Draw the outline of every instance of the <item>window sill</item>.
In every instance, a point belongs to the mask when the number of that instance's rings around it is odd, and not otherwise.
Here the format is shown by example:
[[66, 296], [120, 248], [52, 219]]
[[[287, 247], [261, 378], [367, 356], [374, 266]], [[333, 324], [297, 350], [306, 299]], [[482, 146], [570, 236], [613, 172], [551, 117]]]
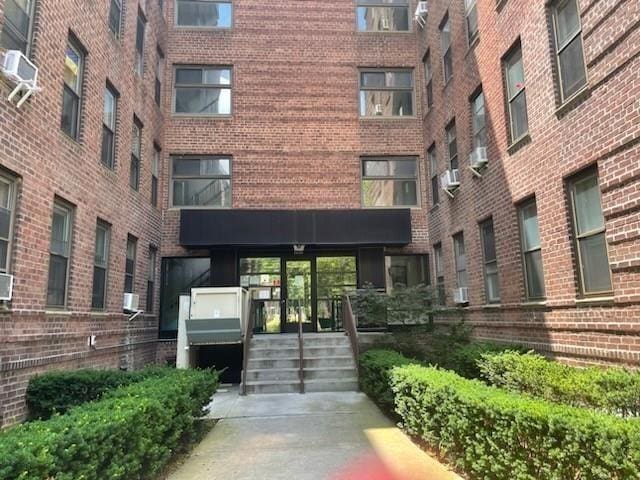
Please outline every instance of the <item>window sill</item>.
[[360, 121], [404, 121], [402, 120], [409, 121], [414, 121], [418, 119], [418, 117], [414, 115], [410, 116], [359, 116]]
[[558, 118], [562, 118], [571, 111], [578, 106], [591, 95], [591, 86], [587, 83], [577, 92], [567, 99], [556, 109], [555, 113]]
[[521, 303], [520, 306], [523, 308], [531, 309], [542, 308], [546, 308], [547, 306], [547, 302], [543, 300], [539, 301], [526, 301]]
[[468, 45], [468, 48], [466, 53], [465, 54], [465, 58], [472, 52], [474, 51], [476, 46], [480, 43], [480, 38], [479, 33], [476, 33], [476, 35], [471, 41]]
[[233, 30], [233, 26], [227, 27], [214, 27], [202, 26], [180, 25], [176, 25], [174, 22], [173, 26], [173, 30], [178, 31], [187, 31], [210, 32], [229, 32]]
[[579, 298], [575, 300], [576, 307], [601, 306], [608, 306], [614, 304], [614, 296], [601, 296], [597, 297], [591, 297]]
[[71, 136], [63, 130], [60, 130], [61, 135], [62, 133], [62, 138], [71, 143], [71, 145], [77, 148], [83, 146], [78, 139]]
[[44, 311], [45, 315], [71, 315], [75, 313], [77, 313], [70, 310], [69, 311], [67, 307], [61, 307], [58, 309], [55, 307], [51, 306], [47, 306]]
[[204, 206], [169, 206], [166, 211], [170, 211], [193, 210], [230, 210], [234, 207], [230, 206], [226, 207]]
[[172, 112], [172, 117], [183, 119], [216, 120], [229, 120], [233, 119], [233, 114], [220, 114], [216, 115], [204, 114], [180, 113]]
[[507, 154], [512, 155], [518, 151], [523, 148], [531, 142], [531, 137], [529, 133], [526, 133], [518, 139], [512, 142], [507, 148]]
[[368, 35], [377, 35], [381, 34], [386, 35], [404, 35], [402, 36], [410, 35], [416, 32], [413, 31], [415, 30], [409, 29], [411, 30], [404, 31], [382, 30], [378, 31], [372, 30], [357, 30], [358, 35], [359, 34]]
[[484, 309], [489, 310], [497, 310], [502, 309], [502, 304], [500, 303], [490, 303], [489, 304], [485, 304], [481, 307]]

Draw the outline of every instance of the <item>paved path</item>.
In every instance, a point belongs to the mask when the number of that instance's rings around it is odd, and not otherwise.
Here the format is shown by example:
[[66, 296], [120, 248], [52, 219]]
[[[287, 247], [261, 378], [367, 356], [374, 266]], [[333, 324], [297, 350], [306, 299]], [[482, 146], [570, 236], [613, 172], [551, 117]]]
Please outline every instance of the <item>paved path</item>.
[[363, 394], [354, 392], [295, 394], [274, 394], [239, 396], [236, 389], [222, 389], [214, 396], [210, 416], [220, 420], [182, 465], [169, 476], [169, 480], [345, 480], [350, 479], [383, 480], [454, 480], [459, 478], [417, 447], [381, 413], [379, 409]]

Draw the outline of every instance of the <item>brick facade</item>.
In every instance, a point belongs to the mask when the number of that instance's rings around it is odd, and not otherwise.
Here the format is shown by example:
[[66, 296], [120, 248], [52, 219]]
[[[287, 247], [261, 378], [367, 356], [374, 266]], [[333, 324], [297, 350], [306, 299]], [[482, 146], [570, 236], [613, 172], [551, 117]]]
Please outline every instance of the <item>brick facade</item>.
[[[174, 26], [175, 2], [146, 0], [145, 68], [142, 80], [133, 72], [138, 0], [125, 0], [121, 40], [114, 38], [107, 25], [109, 1], [38, 0], [30, 56], [39, 67], [41, 91], [19, 109], [5, 100], [11, 86], [0, 81], [0, 166], [17, 179], [18, 191], [10, 270], [16, 277], [13, 301], [0, 313], [0, 414], [4, 425], [21, 419], [25, 412], [23, 396], [29, 377], [50, 368], [105, 367], [131, 368], [175, 357], [175, 342], [157, 343], [159, 282], [157, 275], [154, 309], [131, 322], [121, 313], [127, 234], [138, 237], [135, 288], [145, 306], [149, 245], [159, 246], [158, 274], [161, 257], [209, 254], [204, 251], [188, 252], [178, 244], [179, 210], [170, 207], [170, 158], [174, 155], [231, 155], [233, 209], [361, 208], [361, 156], [412, 156], [419, 159], [420, 207], [412, 210], [413, 242], [400, 252], [431, 253], [434, 243], [443, 243], [446, 293], [454, 288], [453, 234], [464, 231], [470, 301], [464, 311], [478, 338], [526, 344], [571, 362], [640, 363], [640, 102], [640, 8], [633, 0], [579, 0], [589, 87], [569, 104], [560, 106], [548, 9], [543, 2], [478, 0], [479, 39], [468, 47], [463, 1], [430, 1], [426, 28], [413, 25], [409, 33], [357, 33], [355, 3], [351, 0], [259, 2], [255, 0], [234, 0], [233, 28], [216, 30]], [[613, 298], [584, 301], [579, 296], [566, 179], [590, 166], [597, 166], [613, 280]], [[232, 114], [222, 119], [171, 114], [175, 65], [232, 66]], [[399, 119], [359, 118], [359, 68], [413, 68], [415, 88], [414, 116]], [[53, 199], [58, 197], [75, 206], [68, 302], [64, 311], [45, 308]], [[516, 205], [534, 194], [537, 200], [546, 288], [546, 302], [524, 303], [524, 285]], [[520, 37], [528, 101], [529, 138], [509, 148], [501, 58]], [[70, 30], [87, 52], [80, 139], [73, 141], [60, 130], [65, 45]], [[445, 126], [455, 117], [462, 180], [453, 200], [440, 193], [440, 204], [432, 206], [427, 148], [435, 141], [439, 174], [445, 170]], [[112, 224], [106, 310], [98, 312], [90, 310], [96, 218]], [[471, 146], [469, 97], [481, 85], [485, 96], [489, 166], [478, 179], [466, 167]], [[501, 303], [486, 307], [478, 222], [492, 217], [495, 231]], [[104, 87], [108, 80], [119, 92], [115, 171], [100, 163]], [[133, 115], [143, 123], [140, 191], [128, 186]], [[453, 79], [443, 86], [439, 25], [447, 11], [452, 23]], [[153, 143], [161, 147], [159, 209], [150, 205]], [[434, 105], [427, 109], [422, 59], [428, 50], [432, 62]], [[153, 101], [158, 47], [166, 56], [160, 107]], [[90, 334], [98, 337], [94, 348], [86, 344]], [[0, 0], [0, 27], [3, 21], [5, 0]]]

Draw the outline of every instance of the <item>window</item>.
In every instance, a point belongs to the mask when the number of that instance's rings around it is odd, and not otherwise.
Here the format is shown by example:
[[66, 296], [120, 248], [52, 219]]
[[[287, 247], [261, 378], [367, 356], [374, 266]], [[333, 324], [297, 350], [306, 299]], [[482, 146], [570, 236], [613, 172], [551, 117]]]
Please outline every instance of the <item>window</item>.
[[164, 75], [164, 70], [165, 58], [163, 53], [158, 46], [157, 51], [157, 63], [156, 67], [155, 90], [155, 102], [159, 107], [161, 102], [162, 84], [162, 80]]
[[478, 23], [477, 4], [477, 0], [464, 0], [465, 4], [465, 12], [467, 31], [467, 38], [470, 46], [478, 37]]
[[135, 277], [135, 268], [137, 252], [137, 239], [131, 235], [128, 235], [127, 239], [126, 250], [125, 275], [124, 293], [134, 293]]
[[448, 154], [450, 169], [454, 170], [459, 168], [458, 161], [457, 138], [456, 127], [455, 120], [452, 120], [447, 126], [445, 130], [446, 140], [446, 149]]
[[447, 13], [440, 26], [441, 48], [443, 59], [443, 74], [444, 82], [446, 85], [452, 77], [453, 73], [453, 64], [451, 42], [451, 23]]
[[176, 25], [183, 26], [209, 28], [230, 28], [232, 24], [233, 10], [231, 1], [193, 0], [177, 0], [176, 5]]
[[464, 237], [462, 232], [453, 236], [455, 261], [456, 277], [456, 286], [459, 288], [464, 288], [468, 286], [468, 282], [465, 250]]
[[498, 275], [498, 270], [493, 220], [489, 219], [480, 224], [480, 228], [483, 256], [485, 288], [485, 297], [487, 303], [496, 303], [500, 301], [500, 293]]
[[48, 282], [47, 291], [47, 306], [63, 307], [66, 305], [67, 295], [67, 289], [71, 248], [73, 221], [73, 211], [72, 207], [58, 200], [54, 202], [51, 233]]
[[135, 60], [134, 69], [137, 74], [141, 77], [143, 76], [144, 66], [144, 43], [145, 39], [146, 19], [143, 12], [139, 9], [138, 14], [136, 28]]
[[98, 219], [96, 227], [93, 279], [92, 296], [92, 308], [97, 309], [104, 309], [106, 296], [110, 241], [110, 225]]
[[426, 93], [427, 107], [430, 108], [433, 106], [433, 76], [431, 68], [431, 63], [430, 54], [431, 53], [427, 52], [423, 59], [423, 63], [425, 75]]
[[81, 103], [84, 63], [85, 54], [74, 41], [70, 38], [67, 45], [65, 57], [64, 79], [61, 122], [61, 128], [66, 134], [75, 139], [78, 139], [79, 135], [81, 111]]
[[578, 5], [578, 0], [559, 0], [552, 8], [552, 16], [556, 57], [561, 96], [561, 100], [565, 101], [580, 90], [586, 85], [587, 79], [582, 39], [582, 30]]
[[132, 131], [132, 149], [130, 165], [130, 186], [135, 190], [139, 190], [140, 176], [140, 162], [142, 150], [142, 123], [134, 116]]
[[31, 38], [31, 31], [33, 23], [35, 0], [6, 0], [4, 6], [4, 22], [2, 30], [0, 33], [0, 47], [9, 50], [21, 50], [25, 55], [29, 54]]
[[17, 193], [16, 182], [14, 178], [0, 173], [0, 273], [8, 273], [10, 268], [11, 251], [15, 214], [15, 209]]
[[572, 180], [569, 185], [571, 199], [573, 223], [578, 261], [578, 270], [581, 289], [581, 293], [586, 295], [612, 292], [611, 272], [608, 258], [604, 219], [602, 210], [599, 185], [596, 171], [591, 171]]
[[429, 165], [431, 180], [431, 184], [432, 204], [436, 206], [439, 202], [439, 184], [438, 177], [437, 160], [436, 147], [434, 142], [429, 148], [427, 154]]
[[102, 147], [101, 160], [106, 167], [113, 169], [115, 164], [115, 140], [117, 117], [117, 109], [118, 93], [107, 83], [104, 94], [103, 125]]
[[231, 159], [227, 157], [206, 157], [200, 158], [188, 157], [172, 158], [172, 207], [194, 206], [227, 208], [231, 206]]
[[380, 116], [385, 117], [410, 116], [414, 115], [413, 102], [413, 72], [409, 70], [397, 70], [391, 71], [374, 70], [360, 72], [360, 116]]
[[525, 136], [528, 132], [528, 122], [525, 83], [522, 53], [520, 43], [518, 43], [504, 59], [503, 64], [507, 90], [508, 113], [509, 113], [511, 141], [514, 143]]
[[231, 92], [232, 72], [231, 68], [201, 67], [177, 67], [175, 73], [174, 113], [181, 113], [203, 115], [227, 115], [231, 114], [232, 97]]
[[154, 245], [149, 247], [148, 270], [147, 284], [146, 301], [146, 309], [147, 313], [153, 312], [154, 308], [154, 294], [155, 282], [157, 266], [157, 249]]
[[473, 149], [476, 150], [476, 149], [486, 147], [487, 142], [486, 137], [486, 122], [485, 111], [484, 96], [482, 91], [479, 91], [471, 100], [472, 130], [472, 135]]
[[442, 251], [442, 245], [443, 244], [439, 243], [434, 246], [434, 265], [436, 280], [436, 291], [437, 301], [439, 305], [445, 305], [446, 301], [445, 285], [444, 272], [444, 267]]
[[162, 259], [162, 275], [160, 300], [161, 304], [160, 315], [160, 337], [165, 338], [176, 337], [178, 326], [179, 294], [185, 294], [190, 295], [192, 288], [210, 286], [210, 278], [211, 262], [209, 257], [192, 258], [188, 257], [179, 257]]
[[534, 198], [521, 205], [518, 210], [524, 270], [526, 296], [527, 300], [542, 299], [545, 295], [545, 289], [540, 237], [536, 201]]
[[357, 21], [358, 31], [379, 32], [392, 31], [390, 32], [404, 31], [406, 32], [410, 30], [409, 8], [407, 0], [357, 0]]
[[114, 34], [116, 38], [120, 38], [121, 33], [122, 5], [122, 0], [110, 0], [110, 7], [108, 20], [110, 31]]
[[428, 264], [428, 255], [394, 255], [385, 257], [386, 275], [386, 282], [387, 292], [391, 292], [394, 288], [401, 287], [414, 287], [420, 285], [428, 285], [430, 282]]
[[364, 207], [407, 207], [418, 206], [418, 169], [416, 159], [409, 158], [397, 159], [366, 159], [362, 161], [362, 199]]
[[154, 143], [154, 148], [152, 160], [151, 170], [152, 174], [151, 179], [151, 203], [154, 207], [158, 207], [158, 185], [159, 169], [161, 150], [159, 146]]

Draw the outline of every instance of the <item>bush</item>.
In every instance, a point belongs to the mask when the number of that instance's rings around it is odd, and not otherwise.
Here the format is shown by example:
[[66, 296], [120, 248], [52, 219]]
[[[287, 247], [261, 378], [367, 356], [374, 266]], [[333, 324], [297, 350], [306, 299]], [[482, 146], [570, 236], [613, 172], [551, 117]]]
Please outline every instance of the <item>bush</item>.
[[389, 374], [392, 368], [401, 365], [405, 365], [417, 362], [411, 360], [396, 352], [391, 350], [371, 350], [360, 356], [359, 365], [359, 378], [361, 390], [371, 397], [383, 410], [392, 413], [394, 406], [394, 395], [391, 389]]
[[65, 413], [72, 407], [98, 399], [107, 391], [117, 387], [141, 381], [151, 376], [161, 376], [172, 370], [155, 366], [140, 371], [132, 372], [126, 372], [115, 370], [92, 370], [88, 369], [68, 371], [55, 371], [36, 376], [31, 379], [27, 388], [26, 397], [30, 419], [47, 419], [55, 413]]
[[610, 368], [604, 369], [596, 367], [578, 368], [551, 361], [540, 355], [532, 353], [505, 352], [501, 354], [484, 354], [477, 364], [481, 377], [490, 384], [513, 391], [521, 392], [549, 400], [575, 406], [591, 407], [624, 416], [640, 416], [640, 373], [628, 371], [621, 368]]
[[640, 424], [634, 420], [626, 420], [584, 409], [555, 404], [497, 389], [476, 380], [467, 380], [454, 373], [416, 365], [392, 368], [390, 376], [398, 413], [406, 430], [436, 448], [472, 479], [511, 480], [627, 480], [640, 478]]
[[73, 408], [65, 415], [57, 415], [46, 421], [39, 420], [13, 428], [0, 435], [0, 480], [35, 480], [48, 479], [65, 480], [140, 479], [153, 478], [179, 446], [193, 435], [195, 419], [217, 387], [218, 374], [211, 371], [176, 370], [168, 373], [109, 391], [102, 399]]
[[524, 352], [524, 349], [516, 346], [508, 346], [486, 342], [477, 342], [451, 349], [447, 355], [443, 355], [445, 360], [439, 363], [436, 358], [432, 364], [440, 366], [445, 369], [452, 370], [465, 378], [476, 379], [480, 377], [481, 373], [479, 366], [480, 361], [490, 355], [496, 355], [506, 351], [517, 352]]

